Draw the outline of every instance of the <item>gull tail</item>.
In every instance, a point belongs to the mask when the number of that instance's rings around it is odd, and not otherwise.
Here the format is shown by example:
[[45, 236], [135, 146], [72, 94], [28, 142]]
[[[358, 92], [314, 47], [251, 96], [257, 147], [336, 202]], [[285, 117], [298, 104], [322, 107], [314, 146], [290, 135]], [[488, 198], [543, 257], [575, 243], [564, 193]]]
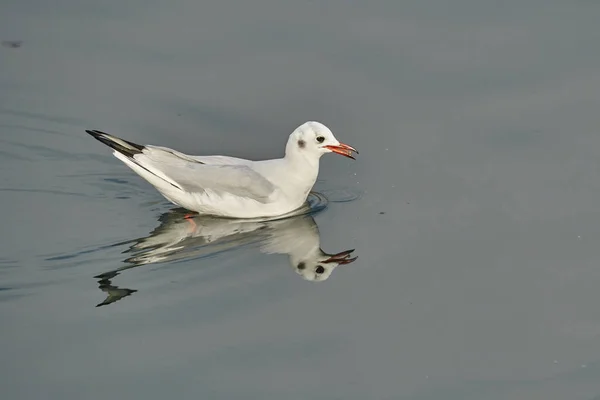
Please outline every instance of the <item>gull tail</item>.
[[170, 190], [174, 188], [180, 191], [182, 190], [178, 184], [167, 176], [146, 157], [144, 153], [151, 151], [151, 147], [143, 146], [108, 134], [97, 130], [87, 130], [85, 131], [99, 141], [113, 149], [113, 155], [124, 163], [139, 175], [159, 190], [169, 201], [173, 202], [170, 197], [165, 191], [165, 184], [168, 184]]
[[85, 131], [99, 141], [110, 147], [116, 151], [130, 158], [137, 154], [141, 154], [145, 148], [144, 146], [131, 142], [125, 140], [108, 134], [97, 130], [87, 130]]

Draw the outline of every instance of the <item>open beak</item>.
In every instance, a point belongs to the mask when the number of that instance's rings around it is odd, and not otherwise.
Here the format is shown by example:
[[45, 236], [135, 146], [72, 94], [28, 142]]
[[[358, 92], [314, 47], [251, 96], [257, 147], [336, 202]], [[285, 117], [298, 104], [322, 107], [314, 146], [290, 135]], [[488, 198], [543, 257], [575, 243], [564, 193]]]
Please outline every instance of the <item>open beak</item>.
[[355, 257], [351, 258], [351, 253], [355, 250], [354, 249], [345, 251], [332, 255], [327, 259], [321, 262], [324, 263], [332, 263], [334, 262], [340, 264], [340, 265], [349, 264], [355, 261], [358, 257]]
[[340, 145], [329, 145], [323, 146], [326, 148], [330, 150], [335, 153], [339, 154], [352, 159], [355, 159], [352, 154], [352, 152], [356, 152], [356, 154], [359, 154], [357, 150], [354, 148], [348, 145], [341, 143], [338, 144]]

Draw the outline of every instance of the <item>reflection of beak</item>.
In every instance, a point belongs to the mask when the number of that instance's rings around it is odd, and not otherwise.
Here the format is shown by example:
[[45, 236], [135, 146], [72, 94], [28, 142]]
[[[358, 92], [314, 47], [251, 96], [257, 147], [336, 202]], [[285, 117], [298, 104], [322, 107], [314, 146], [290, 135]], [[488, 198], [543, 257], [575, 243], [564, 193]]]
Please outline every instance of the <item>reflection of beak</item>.
[[332, 255], [327, 259], [321, 262], [324, 263], [332, 263], [334, 262], [342, 265], [345, 264], [349, 264], [355, 261], [358, 257], [356, 257], [350, 258], [351, 254], [354, 250], [355, 249], [345, 251]]
[[354, 148], [348, 145], [341, 143], [338, 144], [340, 145], [329, 145], [323, 146], [323, 147], [328, 149], [335, 153], [339, 154], [352, 159], [356, 159], [352, 156], [352, 152], [357, 152], [355, 153], [359, 154], [357, 150]]

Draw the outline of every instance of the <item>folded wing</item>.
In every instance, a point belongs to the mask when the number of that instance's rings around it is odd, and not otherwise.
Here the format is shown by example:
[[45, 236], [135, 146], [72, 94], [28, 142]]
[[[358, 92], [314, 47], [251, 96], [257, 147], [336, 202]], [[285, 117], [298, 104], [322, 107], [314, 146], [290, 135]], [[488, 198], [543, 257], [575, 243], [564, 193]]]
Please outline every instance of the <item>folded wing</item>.
[[227, 193], [236, 196], [249, 198], [266, 203], [275, 189], [274, 185], [266, 178], [246, 165], [208, 165], [183, 154], [168, 149], [151, 146], [146, 146], [143, 152], [132, 157], [134, 162], [149, 171], [185, 192], [196, 193], [214, 192], [221, 195]]

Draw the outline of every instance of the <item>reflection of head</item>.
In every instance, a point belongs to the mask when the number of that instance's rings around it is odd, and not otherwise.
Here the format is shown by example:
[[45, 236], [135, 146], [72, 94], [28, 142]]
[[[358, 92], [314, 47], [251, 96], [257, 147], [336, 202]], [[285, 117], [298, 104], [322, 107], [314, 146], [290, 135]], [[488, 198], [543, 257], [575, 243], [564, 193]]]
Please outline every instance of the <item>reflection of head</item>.
[[266, 253], [288, 254], [290, 263], [297, 273], [302, 276], [305, 280], [317, 282], [326, 280], [337, 266], [353, 262], [357, 258], [349, 258], [353, 250], [350, 250], [335, 254], [329, 254], [322, 251], [320, 247], [320, 236], [318, 228], [313, 218], [309, 216], [305, 216], [287, 220], [280, 222], [285, 222], [272, 231], [261, 250]]
[[310, 281], [319, 282], [328, 279], [335, 268], [340, 265], [348, 264], [356, 260], [357, 257], [350, 258], [351, 254], [354, 250], [349, 250], [333, 255], [327, 254], [323, 252], [319, 248], [318, 252], [299, 260], [290, 259], [290, 261], [295, 268], [296, 272], [306, 280]]

